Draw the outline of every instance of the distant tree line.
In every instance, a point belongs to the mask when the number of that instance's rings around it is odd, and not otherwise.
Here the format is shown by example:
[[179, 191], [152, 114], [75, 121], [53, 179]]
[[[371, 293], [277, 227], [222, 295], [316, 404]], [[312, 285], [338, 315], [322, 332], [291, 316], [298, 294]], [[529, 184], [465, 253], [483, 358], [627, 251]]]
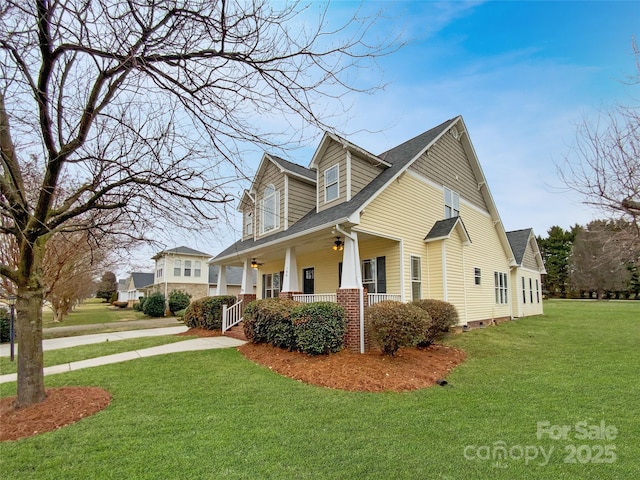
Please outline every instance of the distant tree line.
[[547, 272], [543, 277], [543, 288], [547, 296], [559, 298], [636, 299], [640, 299], [640, 241], [635, 223], [622, 220], [595, 220], [584, 226], [576, 224], [567, 231], [559, 226], [554, 226], [549, 229], [545, 238], [538, 235], [537, 239]]

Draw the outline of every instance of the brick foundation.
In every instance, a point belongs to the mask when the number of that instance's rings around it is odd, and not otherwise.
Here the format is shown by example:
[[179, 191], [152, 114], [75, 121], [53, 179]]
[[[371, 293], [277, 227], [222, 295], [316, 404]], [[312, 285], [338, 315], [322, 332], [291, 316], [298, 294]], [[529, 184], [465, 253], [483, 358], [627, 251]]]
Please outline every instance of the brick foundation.
[[[345, 336], [345, 348], [353, 352], [360, 352], [360, 295], [361, 291], [358, 289], [337, 289], [337, 303], [345, 309], [347, 316], [347, 328]], [[365, 352], [370, 349], [369, 337], [365, 328]], [[363, 307], [366, 309], [368, 302], [367, 292], [365, 288], [364, 292]]]
[[256, 294], [238, 294], [237, 297], [238, 301], [242, 301], [242, 314], [244, 314], [244, 310], [248, 304], [249, 303], [255, 300], [256, 300]]

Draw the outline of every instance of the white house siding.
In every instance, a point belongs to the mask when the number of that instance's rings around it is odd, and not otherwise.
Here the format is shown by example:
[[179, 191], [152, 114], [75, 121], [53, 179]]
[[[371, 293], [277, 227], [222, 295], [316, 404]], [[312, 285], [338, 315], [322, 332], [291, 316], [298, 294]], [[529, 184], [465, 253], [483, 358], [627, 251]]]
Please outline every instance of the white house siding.
[[[538, 271], [520, 267], [521, 268], [514, 269], [511, 276], [514, 287], [512, 297], [516, 306], [514, 310], [514, 316], [520, 317], [544, 314], [543, 313], [542, 292], [541, 288], [540, 275]], [[523, 298], [522, 278], [524, 278], [525, 285]], [[538, 287], [536, 290], [536, 279], [538, 282]], [[531, 280], [531, 289], [529, 282]]]
[[458, 311], [460, 323], [466, 323], [468, 319], [466, 308], [465, 294], [468, 289], [468, 278], [466, 278], [464, 266], [464, 257], [467, 247], [462, 244], [463, 240], [459, 235], [457, 229], [452, 232], [449, 239], [444, 241], [446, 249], [446, 281], [447, 301], [455, 305]]

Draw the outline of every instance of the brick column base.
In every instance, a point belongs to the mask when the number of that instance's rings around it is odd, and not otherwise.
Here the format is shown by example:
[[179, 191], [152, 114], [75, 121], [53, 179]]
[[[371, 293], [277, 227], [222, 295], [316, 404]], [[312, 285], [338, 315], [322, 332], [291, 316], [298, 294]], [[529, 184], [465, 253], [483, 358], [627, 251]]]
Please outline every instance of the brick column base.
[[[361, 289], [337, 289], [337, 303], [345, 309], [347, 317], [347, 327], [345, 335], [345, 348], [356, 353], [360, 352], [360, 299]], [[369, 351], [370, 347], [369, 337], [365, 328], [365, 352]], [[367, 292], [364, 288], [363, 297], [363, 308], [367, 308], [368, 302]]]
[[282, 299], [286, 299], [293, 300], [293, 295], [296, 294], [302, 294], [302, 292], [279, 292], [279, 298]]
[[238, 294], [237, 297], [238, 301], [243, 301], [242, 308], [242, 315], [244, 312], [244, 310], [246, 307], [249, 302], [256, 300], [256, 294]]

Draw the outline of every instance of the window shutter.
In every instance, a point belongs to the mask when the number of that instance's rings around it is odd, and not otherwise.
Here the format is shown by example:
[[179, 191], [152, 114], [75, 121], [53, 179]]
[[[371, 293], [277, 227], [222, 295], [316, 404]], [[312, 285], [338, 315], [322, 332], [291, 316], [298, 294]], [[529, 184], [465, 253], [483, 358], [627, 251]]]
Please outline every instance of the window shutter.
[[338, 267], [338, 281], [339, 289], [341, 286], [341, 281], [343, 266], [343, 262], [339, 262]]
[[266, 298], [266, 278], [265, 280], [266, 275], [263, 274], [262, 277], [262, 297], [263, 299]]
[[383, 257], [377, 257], [376, 261], [377, 279], [377, 293], [386, 293], [386, 257], [382, 256]]

